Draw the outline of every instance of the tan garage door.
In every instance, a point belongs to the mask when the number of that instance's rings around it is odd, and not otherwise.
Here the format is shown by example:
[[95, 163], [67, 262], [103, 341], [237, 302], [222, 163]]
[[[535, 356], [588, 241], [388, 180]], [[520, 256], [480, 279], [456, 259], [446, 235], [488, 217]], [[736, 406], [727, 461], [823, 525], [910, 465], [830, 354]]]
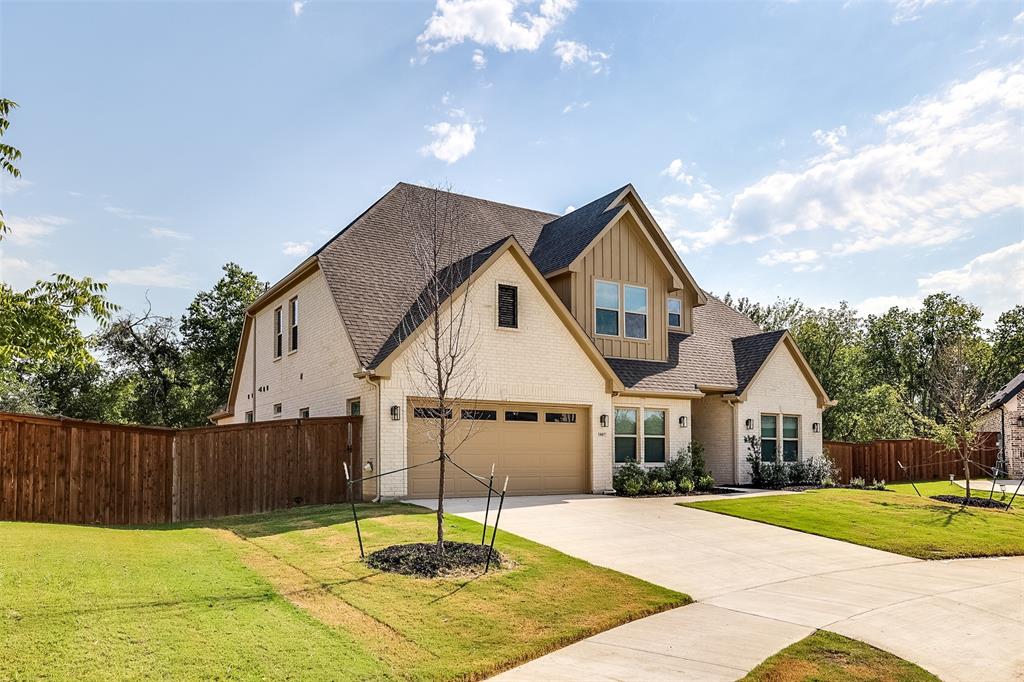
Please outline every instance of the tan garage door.
[[[589, 413], [587, 408], [513, 403], [475, 403], [458, 409], [459, 424], [448, 442], [462, 443], [450, 454], [459, 465], [479, 475], [488, 476], [493, 462], [496, 468], [495, 488], [500, 489], [506, 474], [509, 478], [509, 495], [580, 493], [586, 491], [588, 475], [588, 437]], [[410, 466], [437, 458], [436, 429], [431, 410], [411, 403], [408, 412], [408, 449]], [[408, 471], [409, 497], [436, 497], [438, 481], [438, 465], [432, 464]], [[486, 489], [452, 466], [446, 466], [446, 494], [454, 496], [486, 496]]]

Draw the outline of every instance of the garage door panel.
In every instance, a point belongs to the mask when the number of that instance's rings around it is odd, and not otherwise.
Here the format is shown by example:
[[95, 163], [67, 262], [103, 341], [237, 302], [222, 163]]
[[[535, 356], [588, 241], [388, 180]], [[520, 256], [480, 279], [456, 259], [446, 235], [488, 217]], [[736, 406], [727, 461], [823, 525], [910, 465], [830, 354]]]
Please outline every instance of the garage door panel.
[[[588, 410], [584, 408], [505, 403], [473, 404], [475, 410], [495, 410], [496, 420], [463, 420], [447, 442], [458, 444], [451, 456], [461, 466], [479, 475], [488, 475], [494, 463], [496, 487], [500, 486], [507, 474], [510, 494], [547, 494], [585, 492], [588, 469]], [[413, 415], [409, 424], [409, 465], [425, 462], [436, 457], [437, 447], [435, 440], [429, 436], [429, 424]], [[409, 470], [409, 496], [436, 496], [438, 468], [434, 465]], [[486, 489], [454, 467], [448, 467], [446, 478], [446, 490], [452, 494], [469, 496], [486, 495]], [[507, 411], [536, 412], [538, 421], [513, 421], [504, 419]], [[575, 415], [575, 421], [546, 421], [545, 412]], [[406, 414], [415, 415], [411, 408]]]

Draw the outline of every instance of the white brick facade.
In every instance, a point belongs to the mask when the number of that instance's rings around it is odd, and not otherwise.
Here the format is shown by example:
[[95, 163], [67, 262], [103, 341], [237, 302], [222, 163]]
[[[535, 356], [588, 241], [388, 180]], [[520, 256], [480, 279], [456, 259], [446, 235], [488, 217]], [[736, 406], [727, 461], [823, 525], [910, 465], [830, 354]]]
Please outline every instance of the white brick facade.
[[[748, 435], [760, 435], [760, 418], [761, 414], [799, 415], [799, 458], [805, 460], [820, 456], [822, 449], [821, 421], [822, 411], [818, 406], [818, 397], [801, 371], [791, 351], [785, 345], [781, 345], [768, 361], [748, 390], [746, 400], [736, 405], [737, 428], [735, 442], [738, 470], [738, 483], [750, 483], [750, 472], [746, 461], [747, 447], [743, 440]], [[748, 419], [752, 420], [752, 429], [748, 430], [745, 423]], [[814, 433], [813, 423], [819, 424], [819, 431]], [[778, 425], [781, 430], [781, 417]]]
[[[469, 294], [467, 327], [475, 337], [473, 348], [474, 393], [467, 399], [580, 405], [591, 407], [591, 489], [601, 491], [610, 488], [612, 468], [611, 429], [600, 429], [600, 414], [611, 414], [611, 398], [604, 378], [510, 252], [506, 252], [472, 284]], [[408, 399], [425, 393], [414, 369], [414, 356], [423, 350], [414, 342], [394, 360], [390, 379], [382, 379], [381, 465], [384, 470], [401, 468], [406, 462]], [[496, 291], [499, 283], [517, 286], [519, 305], [518, 330], [497, 329]], [[405, 474], [382, 480], [381, 494], [385, 497], [400, 497], [406, 494]], [[401, 419], [393, 422], [388, 415], [392, 404], [401, 407]]]
[[719, 485], [736, 484], [738, 471], [735, 447], [735, 412], [733, 406], [717, 395], [708, 395], [701, 399], [693, 401], [693, 437], [704, 445], [707, 467]]

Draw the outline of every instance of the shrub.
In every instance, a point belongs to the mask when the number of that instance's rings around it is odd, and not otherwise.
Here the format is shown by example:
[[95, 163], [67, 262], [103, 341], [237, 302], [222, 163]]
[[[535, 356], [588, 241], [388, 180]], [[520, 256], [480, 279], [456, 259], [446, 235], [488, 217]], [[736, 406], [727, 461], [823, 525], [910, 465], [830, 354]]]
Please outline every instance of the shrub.
[[635, 479], [629, 479], [622, 483], [622, 488], [616, 488], [618, 494], [626, 496], [636, 496], [640, 494], [642, 489], [643, 484], [642, 481]]
[[786, 487], [790, 481], [789, 468], [787, 464], [776, 462], [762, 462], [761, 467], [762, 487], [772, 489], [778, 489]]
[[613, 487], [616, 492], [621, 495], [634, 496], [640, 494], [647, 484], [648, 479], [646, 471], [634, 461], [629, 460], [616, 471], [613, 477]]
[[865, 486], [866, 489], [871, 490], [882, 491], [886, 490], [886, 481], [883, 479], [880, 481], [873, 479], [871, 486]]
[[789, 484], [794, 485], [814, 485], [810, 482], [809, 467], [809, 462], [802, 461], [798, 461], [783, 465], [787, 467]]
[[691, 478], [683, 478], [677, 482], [678, 489], [680, 493], [686, 494], [692, 492], [694, 488], [694, 484]]
[[866, 483], [864, 477], [853, 477], [850, 479], [849, 488], [862, 489], [866, 488]]
[[704, 474], [698, 478], [695, 484], [696, 491], [709, 491], [715, 487], [715, 479], [709, 474]]
[[763, 487], [764, 483], [764, 477], [762, 468], [765, 463], [761, 461], [761, 441], [760, 437], [753, 435], [747, 435], [744, 440], [748, 447], [748, 454], [745, 456], [750, 470], [753, 487]]
[[676, 482], [672, 480], [667, 480], [662, 482], [663, 492], [667, 494], [672, 494], [676, 492], [677, 486]]
[[693, 439], [687, 448], [690, 458], [690, 465], [692, 472], [692, 476], [695, 480], [699, 479], [707, 474], [706, 467], [706, 460], [704, 455], [705, 449], [702, 443]]

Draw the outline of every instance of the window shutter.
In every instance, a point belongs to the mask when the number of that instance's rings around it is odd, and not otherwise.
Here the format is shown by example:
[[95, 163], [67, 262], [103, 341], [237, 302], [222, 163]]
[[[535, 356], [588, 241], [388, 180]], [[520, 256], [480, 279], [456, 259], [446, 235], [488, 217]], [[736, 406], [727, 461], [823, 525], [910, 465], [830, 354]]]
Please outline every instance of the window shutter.
[[517, 328], [518, 324], [518, 311], [517, 288], [513, 286], [503, 285], [498, 285], [498, 327]]

